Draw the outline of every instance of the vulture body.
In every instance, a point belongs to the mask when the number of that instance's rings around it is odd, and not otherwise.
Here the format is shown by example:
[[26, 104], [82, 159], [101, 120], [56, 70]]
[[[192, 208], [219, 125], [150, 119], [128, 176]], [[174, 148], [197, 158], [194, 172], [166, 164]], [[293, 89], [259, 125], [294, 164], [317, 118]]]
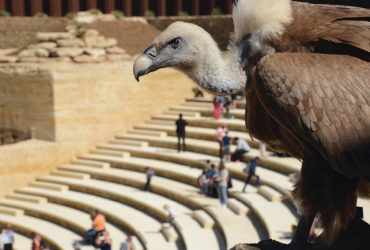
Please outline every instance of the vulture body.
[[[370, 21], [370, 11], [362, 8], [330, 5], [315, 5], [284, 0], [239, 0], [234, 3], [233, 16], [235, 31], [235, 46], [231, 46], [229, 59], [223, 60], [216, 46], [209, 41], [205, 31], [191, 24], [181, 23], [173, 24], [158, 37], [149, 49], [153, 52], [148, 57], [148, 50], [135, 61], [134, 72], [136, 77], [164, 67], [174, 66], [186, 73], [197, 83], [206, 90], [214, 94], [222, 95], [238, 91], [245, 86], [247, 103], [246, 114], [246, 125], [250, 134], [276, 149], [288, 152], [292, 155], [303, 160], [300, 178], [292, 192], [298, 211], [302, 216], [296, 236], [291, 245], [297, 249], [303, 249], [312, 220], [318, 215], [324, 230], [323, 237], [326, 243], [331, 244], [336, 241], [339, 234], [346, 230], [350, 222], [355, 219], [357, 196], [370, 197]], [[244, 69], [246, 79], [240, 76]], [[162, 50], [165, 55], [162, 59], [156, 60], [162, 56]], [[226, 67], [232, 62], [233, 67]]]

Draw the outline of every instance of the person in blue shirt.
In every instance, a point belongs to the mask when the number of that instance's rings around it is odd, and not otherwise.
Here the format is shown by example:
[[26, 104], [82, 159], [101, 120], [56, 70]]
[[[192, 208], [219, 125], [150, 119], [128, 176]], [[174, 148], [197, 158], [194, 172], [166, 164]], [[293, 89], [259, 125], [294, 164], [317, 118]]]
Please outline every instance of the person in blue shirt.
[[244, 172], [248, 172], [248, 176], [245, 182], [245, 184], [242, 191], [245, 192], [245, 190], [250, 181], [253, 175], [254, 176], [256, 177], [256, 186], [259, 186], [259, 177], [260, 176], [256, 175], [256, 169], [258, 161], [260, 161], [260, 157], [256, 157], [250, 161], [249, 166], [244, 169]]

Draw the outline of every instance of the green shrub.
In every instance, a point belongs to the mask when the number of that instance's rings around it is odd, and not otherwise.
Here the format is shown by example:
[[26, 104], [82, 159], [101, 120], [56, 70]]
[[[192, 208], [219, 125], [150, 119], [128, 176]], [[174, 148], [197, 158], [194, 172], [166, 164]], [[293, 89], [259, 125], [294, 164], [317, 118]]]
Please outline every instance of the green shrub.
[[46, 17], [49, 16], [45, 13], [41, 12], [37, 12], [34, 16], [35, 17]]
[[217, 7], [213, 9], [211, 14], [214, 15], [222, 15], [223, 13], [221, 9]]
[[0, 17], [7, 17], [11, 16], [10, 12], [9, 12], [5, 10], [0, 10]]
[[144, 16], [148, 17], [152, 17], [155, 16], [155, 12], [152, 10], [147, 10], [144, 15]]
[[80, 23], [78, 21], [75, 25], [76, 29], [76, 36], [79, 38], [85, 37], [83, 36], [87, 33], [86, 32], [85, 24], [84, 23]]
[[75, 13], [71, 12], [67, 12], [65, 16], [69, 19], [71, 20], [75, 18]]
[[111, 12], [114, 16], [115, 18], [119, 20], [123, 18], [124, 17], [124, 13], [122, 11], [118, 10], [115, 10]]
[[180, 11], [178, 14], [178, 16], [189, 16], [189, 13], [186, 11]]
[[94, 8], [92, 9], [91, 9], [88, 11], [92, 14], [97, 15], [102, 14], [101, 10]]

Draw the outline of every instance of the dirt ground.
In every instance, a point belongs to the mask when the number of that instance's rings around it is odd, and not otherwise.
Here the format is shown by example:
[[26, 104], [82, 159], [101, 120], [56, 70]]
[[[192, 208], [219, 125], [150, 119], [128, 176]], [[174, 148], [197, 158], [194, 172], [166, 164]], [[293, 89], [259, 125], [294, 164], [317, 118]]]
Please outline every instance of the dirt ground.
[[90, 28], [98, 30], [103, 36], [108, 37], [115, 37], [118, 41], [118, 45], [126, 50], [130, 55], [134, 55], [143, 52], [154, 39], [154, 38], [161, 32], [150, 25], [139, 22], [133, 21], [127, 21], [123, 20], [121, 21], [110, 21], [112, 22], [104, 21], [97, 21], [93, 23], [86, 26], [86, 28]]

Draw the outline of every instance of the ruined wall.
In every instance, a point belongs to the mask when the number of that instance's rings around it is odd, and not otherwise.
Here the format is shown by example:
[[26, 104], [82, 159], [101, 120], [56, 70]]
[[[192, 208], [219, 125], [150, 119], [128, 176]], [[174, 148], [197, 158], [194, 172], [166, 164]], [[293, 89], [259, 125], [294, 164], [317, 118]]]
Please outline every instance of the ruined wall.
[[[34, 128], [36, 140], [27, 141], [10, 145], [0, 146], [0, 175], [6, 174], [7, 181], [29, 172], [33, 173], [42, 172], [55, 168], [59, 164], [68, 163], [74, 156], [88, 152], [97, 144], [106, 142], [118, 134], [123, 133], [134, 125], [145, 121], [152, 115], [158, 114], [168, 109], [169, 105], [177, 105], [187, 97], [192, 97], [192, 81], [180, 72], [168, 68], [140, 78], [141, 82], [137, 83], [132, 74], [132, 62], [122, 62], [118, 63], [82, 64], [59, 63], [39, 64], [8, 64], [0, 66], [0, 105], [5, 106], [5, 100], [9, 108], [1, 119], [2, 124], [13, 124], [20, 129], [28, 130], [30, 126]], [[26, 177], [20, 181], [26, 185]]]

